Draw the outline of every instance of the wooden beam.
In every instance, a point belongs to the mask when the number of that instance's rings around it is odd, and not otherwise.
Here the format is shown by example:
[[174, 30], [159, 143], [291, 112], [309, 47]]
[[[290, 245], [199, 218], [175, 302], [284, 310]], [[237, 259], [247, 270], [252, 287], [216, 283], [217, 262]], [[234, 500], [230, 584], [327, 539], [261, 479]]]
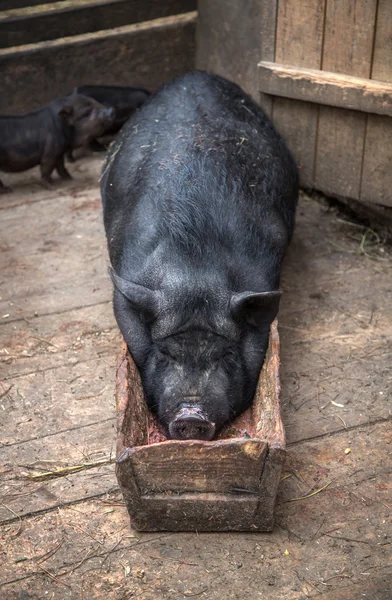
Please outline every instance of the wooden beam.
[[194, 67], [195, 45], [195, 31], [196, 11], [103, 31], [85, 34], [13, 48], [0, 50], [0, 75], [2, 90], [0, 97], [0, 114], [14, 114], [20, 112], [34, 110], [55, 98], [68, 93], [75, 86], [87, 84], [130, 85], [144, 87], [152, 91], [173, 77]]
[[378, 81], [314, 69], [299, 68], [280, 64], [261, 61], [259, 65], [259, 77], [260, 91], [271, 95], [320, 104], [388, 116], [392, 116], [392, 84]]
[[145, 0], [80, 0], [76, 3], [72, 0], [67, 0], [53, 4], [45, 4], [12, 10], [0, 13], [0, 48], [11, 47], [82, 34], [95, 31], [106, 30], [130, 24], [143, 22], [189, 12], [197, 8], [196, 0], [172, 0], [145, 2]]

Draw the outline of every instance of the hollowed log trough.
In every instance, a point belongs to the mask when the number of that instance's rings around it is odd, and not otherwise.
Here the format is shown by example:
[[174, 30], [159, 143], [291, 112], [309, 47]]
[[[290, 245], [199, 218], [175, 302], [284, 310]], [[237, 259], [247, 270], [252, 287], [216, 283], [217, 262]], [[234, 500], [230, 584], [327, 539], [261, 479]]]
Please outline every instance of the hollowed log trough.
[[279, 339], [276, 320], [271, 327], [269, 346], [252, 406], [221, 432], [218, 439], [211, 441], [185, 440], [168, 440], [154, 416], [147, 407], [139, 374], [124, 342], [119, 360], [117, 374], [117, 451], [116, 474], [134, 529], [141, 531], [271, 531], [274, 523], [274, 507], [285, 455], [285, 437], [279, 399]]

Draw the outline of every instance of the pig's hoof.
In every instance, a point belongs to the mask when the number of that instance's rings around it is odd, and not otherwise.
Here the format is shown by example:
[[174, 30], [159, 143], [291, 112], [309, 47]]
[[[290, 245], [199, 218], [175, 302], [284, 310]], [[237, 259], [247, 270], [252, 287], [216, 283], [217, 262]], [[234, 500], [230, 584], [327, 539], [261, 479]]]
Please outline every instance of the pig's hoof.
[[44, 188], [45, 188], [48, 190], [52, 190], [54, 187], [53, 181], [51, 180], [46, 179], [42, 179], [41, 182]]
[[68, 171], [65, 171], [60, 173], [59, 174], [61, 178], [61, 179], [66, 180], [71, 180], [72, 178], [72, 177]]

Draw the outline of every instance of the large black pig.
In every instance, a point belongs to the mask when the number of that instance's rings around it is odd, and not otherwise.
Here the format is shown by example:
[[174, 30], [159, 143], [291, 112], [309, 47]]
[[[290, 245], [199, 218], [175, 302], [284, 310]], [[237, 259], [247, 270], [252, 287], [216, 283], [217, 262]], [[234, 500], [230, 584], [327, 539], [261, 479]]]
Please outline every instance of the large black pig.
[[[38, 110], [34, 112], [18, 116], [0, 116], [0, 170], [8, 172], [19, 172], [40, 165], [42, 184], [48, 188], [52, 185], [51, 174], [55, 168], [61, 178], [67, 179], [71, 177], [64, 165], [64, 154], [74, 148], [84, 146], [97, 136], [102, 135], [107, 128], [113, 123], [115, 116], [114, 109], [106, 107], [93, 99], [78, 93], [75, 89], [72, 94], [55, 100]], [[0, 180], [0, 193], [10, 191]]]
[[149, 407], [156, 412], [169, 437], [176, 439], [212, 439], [222, 426], [251, 404], [268, 344], [270, 326], [278, 311], [280, 294], [278, 290], [282, 260], [293, 230], [298, 191], [297, 168], [287, 147], [261, 109], [236, 85], [218, 76], [195, 70], [175, 79], [160, 89], [123, 129], [108, 155], [102, 178], [104, 216], [114, 287], [114, 310], [118, 324], [140, 373]]

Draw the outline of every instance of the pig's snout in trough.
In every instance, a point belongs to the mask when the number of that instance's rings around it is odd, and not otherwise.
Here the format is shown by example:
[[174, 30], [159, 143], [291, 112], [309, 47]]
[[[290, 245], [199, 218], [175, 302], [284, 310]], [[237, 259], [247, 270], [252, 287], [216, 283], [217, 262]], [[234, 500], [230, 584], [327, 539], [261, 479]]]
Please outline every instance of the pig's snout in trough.
[[187, 439], [210, 440], [212, 439], [215, 433], [215, 424], [210, 422], [203, 411], [202, 407], [193, 405], [183, 405], [169, 424], [169, 434], [172, 439], [186, 440]]

